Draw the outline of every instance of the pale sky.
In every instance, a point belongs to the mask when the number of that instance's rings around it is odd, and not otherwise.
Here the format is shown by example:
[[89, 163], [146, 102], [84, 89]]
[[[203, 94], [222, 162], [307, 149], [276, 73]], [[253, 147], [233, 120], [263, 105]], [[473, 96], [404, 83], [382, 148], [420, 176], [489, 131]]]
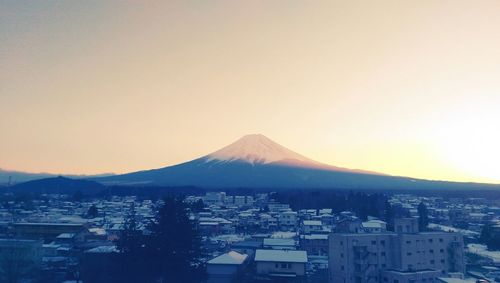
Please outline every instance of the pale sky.
[[187, 161], [212, 152], [249, 133], [260, 133], [293, 150], [318, 161], [334, 165], [420, 178], [461, 181], [500, 182], [500, 1], [438, 1], [233, 1], [133, 1], [0, 1], [0, 168], [22, 171], [89, 174], [107, 172], [120, 173], [161, 167]]

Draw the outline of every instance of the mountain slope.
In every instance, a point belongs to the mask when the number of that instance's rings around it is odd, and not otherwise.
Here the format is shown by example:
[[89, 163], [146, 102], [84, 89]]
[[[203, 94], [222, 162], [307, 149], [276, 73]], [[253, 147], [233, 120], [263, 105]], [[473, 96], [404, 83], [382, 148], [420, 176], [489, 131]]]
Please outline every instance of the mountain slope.
[[[5, 170], [0, 168], [0, 185], [12, 185], [39, 179], [55, 177], [60, 176], [56, 174], [44, 173], [32, 173], [19, 171]], [[91, 178], [99, 177], [110, 176], [114, 174], [100, 174], [98, 175], [63, 175], [69, 178], [79, 179], [88, 178], [93, 177]]]
[[233, 143], [215, 152], [194, 160], [173, 166], [94, 179], [104, 184], [183, 186], [193, 186], [211, 188], [247, 187], [252, 188], [342, 188], [365, 189], [375, 188], [382, 189], [401, 188], [435, 188], [446, 187], [461, 188], [482, 187], [489, 188], [489, 185], [432, 181], [390, 176], [368, 171], [356, 170], [326, 165], [303, 156], [284, 147], [261, 135], [247, 135]]
[[73, 179], [59, 176], [60, 177], [47, 178], [29, 181], [12, 186], [8, 188], [9, 191], [16, 192], [45, 193], [45, 194], [60, 193], [71, 194], [79, 191], [83, 193], [93, 194], [102, 191], [105, 187], [101, 184], [97, 182], [88, 180], [77, 179]]
[[52, 176], [51, 174], [43, 173], [31, 173], [15, 171], [5, 170], [0, 169], [0, 184], [6, 184], [4, 185], [11, 184], [20, 183], [32, 180], [50, 177]]

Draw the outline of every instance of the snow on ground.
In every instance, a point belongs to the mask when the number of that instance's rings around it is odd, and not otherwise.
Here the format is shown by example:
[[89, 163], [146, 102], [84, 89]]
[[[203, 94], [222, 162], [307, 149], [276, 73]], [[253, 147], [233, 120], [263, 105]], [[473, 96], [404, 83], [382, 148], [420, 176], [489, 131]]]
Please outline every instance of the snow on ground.
[[245, 240], [245, 237], [240, 235], [232, 234], [228, 234], [230, 235], [221, 235], [209, 238], [212, 240], [229, 243], [231, 243], [243, 241]]
[[271, 238], [275, 238], [288, 239], [293, 238], [297, 235], [296, 232], [274, 232], [271, 236]]
[[470, 237], [474, 237], [479, 236], [480, 233], [474, 231], [456, 228], [454, 227], [448, 226], [432, 223], [430, 223], [428, 227], [432, 229], [438, 229], [442, 231], [449, 232], [458, 232], [465, 236]]
[[488, 251], [485, 245], [477, 244], [468, 244], [467, 247], [469, 252], [485, 257], [492, 259], [495, 263], [500, 263], [500, 251]]

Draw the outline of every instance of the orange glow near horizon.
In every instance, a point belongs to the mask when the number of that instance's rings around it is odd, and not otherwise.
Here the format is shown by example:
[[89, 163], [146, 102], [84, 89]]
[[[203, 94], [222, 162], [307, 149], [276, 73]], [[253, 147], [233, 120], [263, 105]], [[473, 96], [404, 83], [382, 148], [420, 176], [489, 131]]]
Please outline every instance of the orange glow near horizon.
[[278, 143], [310, 158], [331, 165], [427, 179], [500, 183], [500, 36], [500, 1], [427, 1], [412, 2], [383, 0], [375, 1], [216, 1], [127, 3], [123, 1], [27, 3], [13, 1], [0, 4], [0, 168], [32, 172], [91, 174], [107, 172], [121, 173], [176, 164], [210, 153], [249, 133], [262, 133]]

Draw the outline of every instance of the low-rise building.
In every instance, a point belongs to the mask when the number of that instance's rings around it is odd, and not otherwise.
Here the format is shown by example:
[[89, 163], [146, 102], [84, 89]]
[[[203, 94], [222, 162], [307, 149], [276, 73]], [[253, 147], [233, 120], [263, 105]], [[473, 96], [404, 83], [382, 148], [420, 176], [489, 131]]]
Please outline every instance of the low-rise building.
[[294, 278], [301, 278], [306, 275], [307, 251], [277, 250], [262, 250], [260, 249], [256, 251], [255, 256], [256, 273], [261, 276]]
[[249, 255], [239, 253], [235, 251], [231, 251], [223, 254], [207, 262], [207, 274], [208, 276], [207, 283], [228, 283], [232, 282], [237, 274], [244, 266]]

